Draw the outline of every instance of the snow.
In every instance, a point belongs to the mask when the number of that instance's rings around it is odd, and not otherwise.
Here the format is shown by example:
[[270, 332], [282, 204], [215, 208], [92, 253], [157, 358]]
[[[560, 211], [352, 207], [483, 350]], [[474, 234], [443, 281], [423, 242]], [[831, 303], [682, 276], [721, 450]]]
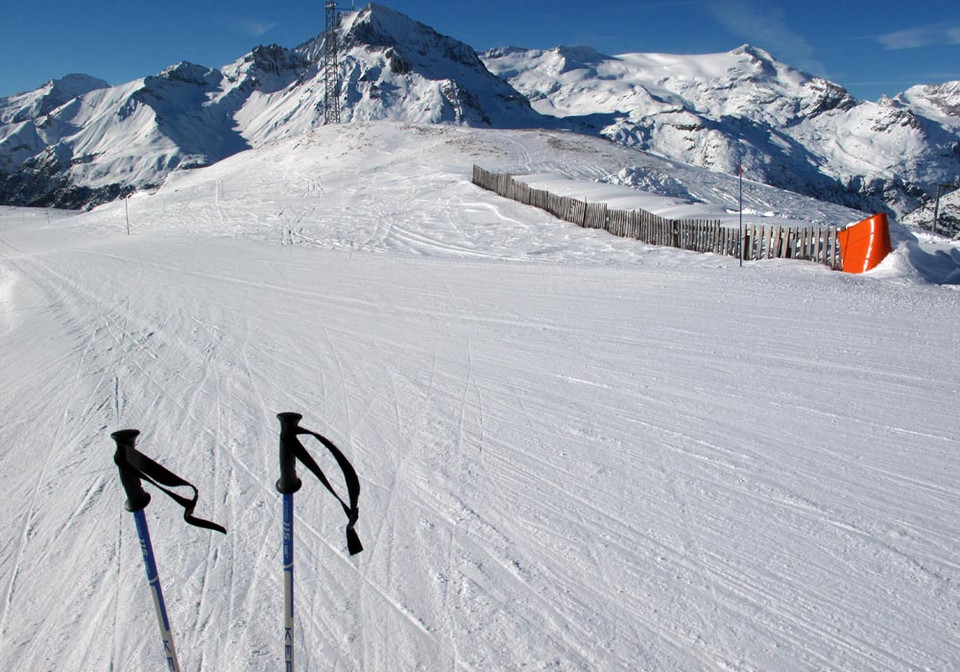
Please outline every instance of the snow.
[[[299, 669], [364, 670], [810, 670], [946, 670], [960, 666], [960, 535], [956, 400], [960, 391], [960, 291], [926, 281], [907, 252], [952, 255], [900, 230], [895, 268], [856, 277], [787, 259], [750, 263], [645, 245], [573, 226], [469, 184], [470, 166], [586, 181], [664, 171], [670, 162], [576, 135], [378, 123], [336, 127], [238, 154], [211, 167], [175, 174], [158, 190], [129, 198], [130, 237], [121, 201], [82, 214], [0, 207], [0, 486], [5, 501], [0, 550], [0, 669], [158, 669], [161, 652], [132, 518], [124, 509], [109, 432], [138, 427], [140, 448], [200, 487], [198, 515], [227, 525], [227, 537], [185, 526], [174, 503], [156, 495], [147, 512], [182, 669], [234, 671], [277, 668], [282, 660], [280, 530], [276, 412], [294, 411], [344, 449], [361, 475], [360, 556], [346, 555], [340, 506], [308, 477], [296, 497], [297, 655]], [[737, 183], [688, 167], [669, 187], [729, 199]], [[752, 192], [754, 210], [810, 221], [796, 196], [765, 187]], [[851, 212], [827, 205], [817, 216], [841, 226]]]

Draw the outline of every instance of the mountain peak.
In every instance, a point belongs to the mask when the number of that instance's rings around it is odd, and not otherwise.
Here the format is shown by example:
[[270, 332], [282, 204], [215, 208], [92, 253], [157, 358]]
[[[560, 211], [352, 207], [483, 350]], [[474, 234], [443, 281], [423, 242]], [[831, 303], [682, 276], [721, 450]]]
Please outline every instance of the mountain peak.
[[735, 55], [744, 55], [752, 57], [753, 59], [775, 64], [776, 60], [768, 51], [746, 43], [728, 53]]
[[419, 22], [400, 12], [376, 3], [371, 3], [357, 12], [345, 14], [343, 20], [343, 38], [345, 42], [356, 40], [371, 46], [392, 46], [409, 41], [411, 37], [423, 34], [438, 38], [442, 37], [428, 26]]
[[346, 14], [343, 23], [342, 41], [345, 48], [361, 45], [376, 48], [392, 48], [409, 60], [435, 60], [443, 58], [455, 61], [470, 68], [485, 69], [475, 51], [467, 45], [451, 37], [439, 34], [432, 28], [400, 12], [375, 3], [371, 3], [355, 14]]
[[[183, 61], [163, 69], [158, 74], [146, 77], [132, 97], [135, 102], [144, 103], [157, 110], [171, 106], [182, 109], [189, 106], [199, 93], [216, 86], [222, 80], [222, 74], [219, 70]], [[125, 109], [121, 114], [129, 113], [130, 109]]]
[[44, 85], [52, 92], [68, 100], [97, 89], [106, 88], [110, 86], [106, 81], [83, 73], [72, 73], [60, 78], [51, 80]]
[[592, 69], [599, 64], [613, 59], [609, 56], [587, 46], [574, 45], [570, 46], [558, 46], [553, 50], [564, 59], [565, 65], [564, 71], [578, 69]]
[[558, 54], [568, 58], [575, 59], [587, 63], [598, 63], [610, 59], [611, 57], [589, 46], [577, 45], [562, 45], [555, 48], [555, 50]]
[[109, 84], [104, 80], [80, 73], [73, 73], [60, 78], [50, 80], [36, 90], [19, 94], [0, 100], [0, 124], [18, 123], [45, 115], [74, 99], [98, 89], [108, 88]]
[[207, 79], [213, 71], [211, 68], [185, 61], [179, 63], [168, 67], [162, 70], [156, 77], [192, 84], [203, 85], [207, 83]]
[[515, 127], [540, 123], [542, 119], [532, 111], [527, 100], [504, 80], [491, 74], [473, 48], [395, 10], [373, 3], [358, 12], [344, 14], [340, 26], [342, 61], [344, 65], [344, 111], [348, 119], [404, 118], [410, 120]]

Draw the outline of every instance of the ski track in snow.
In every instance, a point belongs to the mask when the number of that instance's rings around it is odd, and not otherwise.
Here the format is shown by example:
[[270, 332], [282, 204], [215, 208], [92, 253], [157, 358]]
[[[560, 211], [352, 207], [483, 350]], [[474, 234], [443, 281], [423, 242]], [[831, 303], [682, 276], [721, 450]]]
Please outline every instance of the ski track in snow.
[[[276, 412], [293, 411], [344, 449], [361, 474], [361, 554], [351, 559], [344, 548], [342, 511], [308, 473], [296, 498], [297, 658], [303, 669], [821, 670], [945, 670], [960, 666], [957, 424], [959, 293], [947, 287], [832, 273], [813, 264], [769, 262], [736, 267], [732, 260], [654, 248], [565, 225], [464, 183], [471, 161], [495, 156], [505, 169], [539, 171], [550, 165], [572, 178], [616, 174], [624, 154], [572, 137], [430, 129], [392, 134], [370, 125], [349, 131], [384, 151], [363, 154], [362, 171], [344, 158], [350, 140], [327, 133], [269, 169], [227, 162], [180, 177], [152, 196], [129, 201], [134, 236], [123, 235], [123, 203], [48, 221], [31, 212], [0, 208], [0, 360], [3, 372], [0, 478], [7, 504], [0, 550], [0, 669], [151, 669], [159, 664], [159, 643], [131, 516], [124, 511], [109, 432], [136, 426], [139, 448], [199, 486], [199, 516], [227, 524], [227, 537], [185, 526], [176, 506], [157, 492], [147, 512], [181, 664], [185, 670], [263, 670], [280, 665], [282, 596]], [[430, 169], [411, 175], [412, 151]], [[374, 194], [359, 175], [376, 176]], [[310, 444], [324, 468], [333, 463]]]

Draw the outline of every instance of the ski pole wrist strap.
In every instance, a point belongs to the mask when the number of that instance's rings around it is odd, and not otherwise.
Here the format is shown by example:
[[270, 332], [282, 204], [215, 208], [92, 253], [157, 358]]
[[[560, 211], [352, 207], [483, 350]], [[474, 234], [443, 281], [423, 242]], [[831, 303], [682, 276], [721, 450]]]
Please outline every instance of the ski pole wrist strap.
[[[316, 476], [321, 483], [340, 503], [348, 519], [345, 532], [348, 549], [351, 556], [361, 552], [363, 548], [355, 528], [359, 515], [358, 504], [360, 485], [356, 471], [346, 457], [329, 439], [315, 432], [298, 426], [294, 428], [294, 436], [284, 436], [286, 446], [301, 463]], [[335, 490], [317, 463], [298, 439], [297, 435], [308, 435], [317, 439], [333, 456], [342, 472], [347, 489], [348, 501], [344, 500]]]
[[[135, 483], [137, 487], [141, 478], [151, 483], [184, 508], [184, 521], [193, 526], [217, 531], [225, 534], [226, 530], [223, 526], [197, 517], [193, 515], [198, 499], [198, 490], [194, 485], [138, 451], [131, 442], [123, 445], [118, 438], [118, 448], [114, 456], [114, 460], [120, 472], [122, 482], [128, 491], [128, 507], [132, 510], [138, 510], [144, 508], [150, 497], [140, 489], [142, 499], [138, 500], [141, 504], [135, 507], [129, 506], [130, 503], [136, 501], [131, 495], [129, 485]], [[189, 487], [193, 492], [193, 496], [189, 498], [170, 490], [171, 487]]]

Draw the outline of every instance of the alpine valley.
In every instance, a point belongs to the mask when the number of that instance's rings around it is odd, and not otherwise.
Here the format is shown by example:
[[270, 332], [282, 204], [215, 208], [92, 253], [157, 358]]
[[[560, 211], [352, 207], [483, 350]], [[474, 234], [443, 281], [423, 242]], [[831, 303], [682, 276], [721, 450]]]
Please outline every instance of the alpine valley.
[[[761, 49], [745, 45], [727, 53], [701, 55], [631, 54], [608, 56], [586, 47], [558, 47], [549, 51], [504, 47], [483, 53], [382, 5], [370, 4], [360, 11], [342, 13], [339, 28], [342, 122], [384, 120], [484, 127], [565, 129], [593, 135], [717, 172], [735, 173], [741, 164], [749, 179], [867, 212], [885, 211], [899, 218], [929, 204], [940, 185], [960, 176], [960, 81], [913, 88], [877, 102], [859, 101], [839, 85], [788, 66]], [[0, 99], [0, 204], [84, 208], [161, 184], [172, 171], [209, 165], [241, 151], [307, 133], [323, 124], [323, 34], [295, 48], [261, 45], [231, 64], [216, 69], [181, 61], [157, 74], [115, 86], [90, 76], [75, 74], [49, 82], [36, 90]], [[956, 217], [949, 199], [944, 200], [946, 218]], [[610, 177], [630, 185], [629, 174]]]

